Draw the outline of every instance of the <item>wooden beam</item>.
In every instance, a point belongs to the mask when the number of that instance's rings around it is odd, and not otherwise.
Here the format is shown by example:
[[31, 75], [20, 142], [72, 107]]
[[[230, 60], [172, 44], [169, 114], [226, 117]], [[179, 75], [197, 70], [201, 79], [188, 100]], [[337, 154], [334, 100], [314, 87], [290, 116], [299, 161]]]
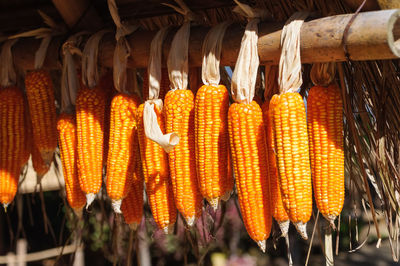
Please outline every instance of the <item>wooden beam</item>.
[[[382, 10], [361, 13], [357, 16], [350, 28], [346, 44], [351, 61], [393, 59], [400, 57], [400, 10]], [[301, 55], [302, 63], [343, 61], [347, 60], [343, 48], [342, 39], [345, 28], [353, 14], [346, 14], [317, 19], [304, 23], [301, 32]], [[259, 30], [258, 52], [261, 64], [278, 64], [280, 55], [280, 37], [283, 23], [260, 23]], [[133, 51], [128, 62], [128, 67], [145, 68], [148, 62], [150, 44], [155, 32], [139, 30], [127, 38]], [[237, 58], [243, 33], [243, 26], [233, 25], [227, 31], [224, 38], [221, 60], [221, 65], [234, 66]], [[15, 64], [26, 69], [33, 68], [34, 54], [40, 43], [36, 40], [19, 40], [13, 48]], [[189, 64], [195, 67], [201, 66], [201, 46], [208, 29], [203, 27], [192, 27], [190, 39]], [[111, 68], [115, 42], [113, 34], [108, 34], [101, 43], [99, 54], [99, 64]], [[45, 67], [53, 68], [58, 67], [59, 49], [60, 40], [56, 39], [50, 47], [45, 63]], [[174, 32], [170, 32], [164, 44], [163, 60], [165, 64]]]
[[102, 25], [101, 19], [94, 8], [91, 4], [89, 0], [67, 0], [69, 1], [61, 0], [52, 0], [54, 5], [62, 17], [64, 21], [69, 28], [73, 28], [79, 30], [84, 30], [82, 29], [91, 30], [95, 30], [99, 29]]

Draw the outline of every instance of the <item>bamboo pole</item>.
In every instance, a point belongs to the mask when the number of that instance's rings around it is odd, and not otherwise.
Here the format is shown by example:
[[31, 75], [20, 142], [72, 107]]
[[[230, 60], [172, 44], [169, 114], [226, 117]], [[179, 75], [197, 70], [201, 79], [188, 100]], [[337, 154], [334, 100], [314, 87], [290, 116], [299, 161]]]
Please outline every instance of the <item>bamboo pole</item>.
[[[356, 17], [349, 30], [346, 44], [351, 60], [360, 61], [369, 60], [395, 59], [400, 57], [400, 10], [382, 10], [380, 11], [362, 12]], [[301, 53], [302, 63], [346, 61], [347, 59], [344, 53], [342, 41], [345, 28], [353, 14], [344, 14], [314, 20], [304, 23], [301, 32]], [[258, 51], [261, 65], [278, 64], [280, 55], [280, 36], [283, 23], [260, 23], [259, 30]], [[132, 49], [128, 64], [129, 68], [147, 68], [150, 44], [155, 32], [140, 30], [127, 37]], [[234, 67], [237, 57], [244, 28], [239, 25], [233, 25], [227, 31], [224, 38], [221, 60], [221, 65]], [[24, 69], [33, 69], [34, 53], [39, 45], [39, 40], [25, 39], [17, 42], [14, 46], [13, 51], [15, 64]], [[189, 53], [189, 64], [193, 67], [200, 67], [202, 62], [201, 48], [202, 42], [209, 28], [201, 27], [194, 27], [191, 31]], [[112, 67], [115, 39], [113, 34], [108, 34], [101, 43], [99, 51], [99, 63], [106, 67]], [[60, 61], [59, 51], [60, 39], [55, 39], [50, 46], [44, 66], [50, 68], [60, 68]], [[163, 63], [165, 64], [174, 32], [172, 31], [167, 37], [163, 49]]]

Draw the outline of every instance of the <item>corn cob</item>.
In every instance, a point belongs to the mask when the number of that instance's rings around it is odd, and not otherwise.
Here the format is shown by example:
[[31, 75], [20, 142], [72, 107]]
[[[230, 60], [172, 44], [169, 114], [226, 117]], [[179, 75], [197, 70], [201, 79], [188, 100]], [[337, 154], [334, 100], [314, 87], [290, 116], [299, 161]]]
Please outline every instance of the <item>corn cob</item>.
[[25, 138], [24, 119], [24, 99], [22, 91], [18, 88], [13, 86], [0, 89], [0, 170], [0, 201], [3, 205], [6, 208], [16, 195], [18, 184], [22, 159], [24, 151]]
[[262, 111], [258, 104], [254, 100], [250, 104], [240, 103], [234, 103], [230, 106], [228, 114], [230, 144], [238, 193], [238, 198], [243, 219], [247, 231], [252, 239], [256, 241], [262, 250], [265, 251], [266, 240], [269, 236], [272, 222], [269, 197], [270, 198], [268, 175], [268, 160], [266, 152], [265, 129], [264, 130]]
[[304, 103], [299, 93], [288, 92], [280, 95], [274, 95], [271, 100], [270, 105], [274, 134], [274, 146], [278, 164], [279, 182], [283, 204], [291, 222], [295, 225], [297, 229], [303, 238], [307, 239], [306, 224], [310, 218], [312, 210], [312, 197], [311, 178], [307, 129], [306, 116]]
[[344, 200], [344, 161], [343, 138], [343, 126], [342, 103], [340, 89], [335, 85], [330, 85], [329, 87], [315, 86], [310, 89], [307, 102], [307, 109], [311, 164], [311, 168], [313, 180], [314, 195], [317, 206], [323, 216], [333, 225], [336, 218], [340, 213], [342, 209]]
[[64, 113], [59, 116], [58, 120], [57, 125], [59, 140], [60, 153], [62, 164], [63, 173], [65, 181], [65, 185], [67, 200], [71, 208], [79, 215], [86, 202], [85, 194], [82, 191], [79, 185], [79, 182], [77, 166], [77, 147], [76, 124], [75, 120], [74, 115]]
[[125, 186], [127, 179], [131, 178], [135, 164], [136, 151], [134, 149], [136, 145], [137, 137], [135, 137], [136, 131], [136, 118], [138, 101], [136, 98], [126, 94], [120, 93], [113, 98], [111, 106], [110, 125], [109, 153], [107, 163], [107, 181], [106, 186], [108, 195], [112, 201], [113, 210], [117, 213], [121, 213], [120, 207], [123, 196], [129, 188]]
[[[143, 118], [144, 104], [140, 104], [138, 111], [138, 133], [144, 178], [145, 178], [146, 190], [151, 210], [155, 221], [160, 229], [163, 229], [166, 233], [171, 232], [173, 226], [176, 220], [177, 211], [174, 203], [168, 163], [168, 158], [166, 153], [161, 146], [146, 137], [145, 132]], [[157, 115], [157, 119], [161, 129], [164, 134], [165, 130], [164, 118], [159, 106], [155, 104], [154, 109]]]
[[228, 161], [229, 155], [228, 151], [229, 143], [228, 125], [227, 118], [229, 106], [229, 97], [227, 89], [222, 85], [217, 86], [203, 85], [197, 92], [195, 103], [195, 134], [197, 173], [200, 191], [202, 195], [210, 204], [215, 209], [217, 209], [219, 201], [222, 197], [226, 198], [231, 193], [233, 186], [233, 177], [228, 175]]
[[269, 100], [266, 100], [262, 106], [266, 136], [266, 140], [267, 152], [269, 167], [269, 174], [271, 203], [271, 207], [272, 215], [279, 225], [284, 236], [287, 235], [289, 227], [289, 218], [284, 208], [281, 196], [281, 193], [278, 180], [278, 174], [277, 165], [274, 148], [274, 139], [272, 127], [272, 120], [270, 108], [271, 108]]
[[169, 162], [173, 191], [176, 207], [185, 219], [189, 226], [193, 225], [196, 218], [200, 216], [202, 208], [202, 199], [199, 191], [196, 170], [195, 148], [194, 125], [194, 94], [189, 90], [179, 90], [170, 90], [165, 97], [165, 102], [164, 111], [166, 123], [166, 132], [171, 133], [175, 132], [179, 135], [180, 141], [169, 154]]
[[[121, 209], [126, 223], [127, 223], [132, 230], [136, 230], [141, 221], [143, 213], [143, 204], [144, 180], [142, 168], [142, 164], [140, 158], [140, 153], [139, 149], [138, 140], [136, 140], [135, 151], [137, 154], [135, 161], [135, 164], [130, 191], [127, 195], [122, 201]], [[137, 134], [135, 134], [135, 138], [137, 138]]]
[[36, 70], [28, 73], [25, 78], [26, 93], [27, 95], [32, 124], [34, 142], [40, 152], [45, 163], [49, 165], [53, 158], [53, 154], [57, 146], [56, 114], [55, 101], [52, 81], [49, 72], [42, 70]]
[[[164, 99], [166, 94], [167, 93], [169, 89], [170, 83], [168, 75], [168, 69], [166, 68], [162, 68], [161, 71], [161, 79], [160, 84], [159, 99]], [[146, 100], [149, 98], [149, 81], [147, 69], [144, 71], [143, 78], [143, 89], [142, 91], [143, 95], [143, 99]]]
[[103, 148], [104, 126], [104, 118], [106, 102], [103, 90], [99, 87], [91, 88], [84, 87], [79, 90], [76, 102], [77, 137], [78, 150], [78, 173], [81, 190], [86, 194], [88, 207], [93, 202], [95, 195], [100, 190], [102, 182], [103, 164]]

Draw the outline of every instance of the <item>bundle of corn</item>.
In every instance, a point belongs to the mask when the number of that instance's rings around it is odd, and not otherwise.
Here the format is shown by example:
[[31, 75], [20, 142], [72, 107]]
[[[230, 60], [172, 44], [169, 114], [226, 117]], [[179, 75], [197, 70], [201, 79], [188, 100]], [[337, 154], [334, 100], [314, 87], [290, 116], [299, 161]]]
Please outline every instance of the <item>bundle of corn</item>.
[[[167, 85], [164, 79], [166, 78], [169, 86], [168, 76], [161, 67], [162, 43], [169, 28], [163, 28], [155, 36], [151, 44], [148, 72], [148, 76], [143, 78], [151, 81], [144, 90], [148, 96], [146, 97], [147, 101], [139, 106], [138, 113], [138, 133], [143, 171], [149, 203], [154, 219], [159, 228], [164, 230], [167, 233], [171, 231], [176, 220], [177, 213], [173, 195], [169, 169], [167, 153], [164, 151], [162, 146], [155, 142], [157, 139], [152, 140], [153, 136], [149, 135], [153, 128], [157, 128], [162, 136], [165, 132], [165, 125], [164, 116], [162, 112], [162, 100], [158, 98], [160, 93], [164, 90], [163, 86]], [[152, 120], [146, 112], [150, 109], [156, 119]]]
[[[125, 221], [129, 226], [132, 230], [136, 230], [140, 223], [142, 219], [143, 211], [143, 203], [144, 181], [143, 172], [141, 164], [140, 153], [139, 149], [138, 140], [135, 141], [134, 151], [137, 155], [135, 160], [134, 169], [132, 180], [127, 196], [122, 200], [121, 208]], [[135, 139], [137, 136], [135, 133]]]
[[315, 86], [311, 88], [308, 95], [307, 106], [308, 129], [310, 146], [311, 168], [315, 201], [320, 212], [330, 223], [334, 227], [334, 221], [341, 211], [344, 203], [344, 158], [343, 135], [343, 117], [341, 91], [338, 86], [332, 83], [334, 76], [334, 63], [329, 63], [325, 64], [314, 64], [311, 71], [311, 78]]
[[265, 134], [262, 111], [260, 107], [253, 99], [256, 79], [259, 62], [257, 50], [258, 30], [258, 25], [259, 19], [251, 19], [248, 23], [243, 37], [238, 58], [232, 78], [232, 94], [235, 101], [229, 108], [228, 116], [230, 144], [238, 193], [238, 198], [243, 219], [247, 231], [252, 239], [257, 242], [261, 250], [265, 252], [266, 244], [266, 240], [270, 234], [272, 219], [271, 215], [268, 167], [268, 161]]
[[71, 208], [79, 215], [86, 202], [85, 194], [82, 191], [79, 185], [79, 182], [77, 164], [78, 157], [77, 150], [77, 146], [76, 123], [74, 114], [63, 113], [59, 116], [57, 124], [60, 153], [61, 159], [66, 192], [67, 200]]
[[0, 201], [3, 205], [6, 208], [16, 195], [20, 172], [21, 164], [24, 152], [25, 137], [24, 108], [24, 97], [21, 89], [15, 86], [10, 86], [5, 88], [0, 88], [0, 126], [1, 124], [0, 136]]
[[41, 70], [35, 70], [28, 73], [25, 78], [25, 84], [32, 124], [33, 137], [35, 145], [38, 149], [42, 157], [45, 164], [50, 165], [55, 150], [57, 146], [56, 112], [55, 104], [54, 88], [49, 71]]
[[271, 202], [271, 207], [272, 215], [279, 225], [283, 236], [287, 235], [289, 227], [289, 218], [285, 210], [282, 202], [281, 193], [278, 180], [278, 175], [277, 164], [275, 154], [274, 141], [274, 137], [272, 127], [272, 120], [273, 118], [271, 114], [270, 104], [271, 92], [274, 94], [278, 88], [277, 80], [278, 76], [278, 68], [274, 66], [272, 67], [266, 67], [265, 76], [266, 83], [265, 84], [265, 101], [262, 107], [264, 120], [264, 124], [266, 133], [266, 138], [267, 154], [269, 166], [269, 174]]
[[227, 89], [224, 85], [218, 85], [220, 80], [219, 67], [219, 63], [223, 37], [229, 24], [225, 22], [218, 25], [210, 30], [205, 39], [202, 50], [203, 54], [202, 77], [204, 85], [197, 91], [195, 103], [195, 133], [197, 173], [200, 191], [202, 195], [210, 204], [215, 209], [218, 209], [219, 199], [228, 200], [233, 187], [233, 178], [229, 172], [229, 145], [228, 122], [229, 96]]
[[106, 186], [108, 195], [112, 201], [113, 210], [117, 213], [121, 213], [120, 207], [124, 194], [126, 194], [129, 187], [125, 186], [127, 179], [131, 178], [134, 170], [136, 156], [140, 156], [136, 152], [135, 148], [137, 144], [136, 129], [137, 125], [136, 120], [137, 110], [137, 106], [139, 102], [138, 98], [124, 93], [118, 93], [113, 99], [111, 104], [110, 125], [109, 148], [107, 160], [107, 179]]
[[200, 216], [202, 208], [202, 199], [198, 187], [196, 168], [194, 126], [194, 96], [191, 90], [187, 90], [188, 56], [188, 52], [190, 29], [190, 22], [186, 22], [178, 31], [175, 35], [171, 45], [171, 49], [169, 54], [167, 62], [172, 91], [171, 89], [165, 97], [165, 104], [164, 109], [166, 124], [166, 132], [171, 133], [175, 132], [179, 135], [180, 141], [169, 154], [169, 163], [174, 194], [175, 202], [177, 208], [189, 226], [193, 225], [196, 218]]
[[[290, 18], [294, 20], [284, 27], [281, 38], [282, 50], [279, 67], [279, 79], [280, 93], [273, 96], [270, 102], [269, 109], [271, 113], [274, 142], [274, 147], [277, 159], [278, 165], [279, 182], [283, 204], [291, 222], [295, 225], [297, 229], [303, 238], [307, 239], [306, 224], [310, 218], [312, 210], [312, 194], [310, 164], [306, 117], [304, 102], [300, 94], [296, 92], [302, 83], [301, 75], [299, 41], [299, 31], [305, 16], [301, 13], [297, 13]], [[291, 49], [297, 49], [290, 52]]]

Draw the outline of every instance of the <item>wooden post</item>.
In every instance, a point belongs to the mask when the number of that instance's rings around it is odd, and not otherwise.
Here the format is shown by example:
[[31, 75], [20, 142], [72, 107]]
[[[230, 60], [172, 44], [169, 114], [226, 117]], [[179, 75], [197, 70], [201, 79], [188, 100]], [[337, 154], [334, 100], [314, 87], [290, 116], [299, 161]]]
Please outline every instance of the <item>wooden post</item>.
[[[379, 11], [362, 12], [355, 19], [348, 32], [346, 44], [351, 60], [369, 60], [396, 59], [400, 57], [400, 10], [383, 10]], [[344, 29], [354, 14], [345, 14], [317, 19], [304, 23], [301, 32], [301, 55], [302, 63], [323, 62], [346, 61], [342, 42]], [[258, 51], [261, 65], [272, 64], [278, 64], [280, 56], [280, 37], [283, 24], [267, 22], [259, 25]], [[139, 30], [128, 37], [132, 52], [127, 64], [129, 68], [143, 68], [147, 67], [149, 56], [149, 47], [155, 32]], [[238, 25], [232, 25], [227, 31], [224, 38], [221, 60], [221, 66], [234, 66], [237, 59], [244, 28]], [[39, 45], [40, 40], [28, 39], [17, 41], [13, 48], [14, 60], [16, 65], [24, 69], [33, 69], [34, 54]], [[191, 31], [189, 51], [189, 64], [193, 67], [200, 67], [202, 60], [201, 50], [202, 42], [209, 29], [204, 27], [193, 27]], [[115, 38], [113, 34], [108, 34], [101, 42], [99, 53], [99, 64], [106, 67], [112, 67], [115, 44]], [[55, 39], [49, 48], [44, 67], [59, 68], [60, 64], [59, 48], [61, 39]], [[174, 32], [170, 32], [164, 43], [163, 52], [163, 63], [165, 64]]]
[[27, 243], [26, 239], [18, 239], [17, 242], [17, 266], [26, 266], [27, 248]]

